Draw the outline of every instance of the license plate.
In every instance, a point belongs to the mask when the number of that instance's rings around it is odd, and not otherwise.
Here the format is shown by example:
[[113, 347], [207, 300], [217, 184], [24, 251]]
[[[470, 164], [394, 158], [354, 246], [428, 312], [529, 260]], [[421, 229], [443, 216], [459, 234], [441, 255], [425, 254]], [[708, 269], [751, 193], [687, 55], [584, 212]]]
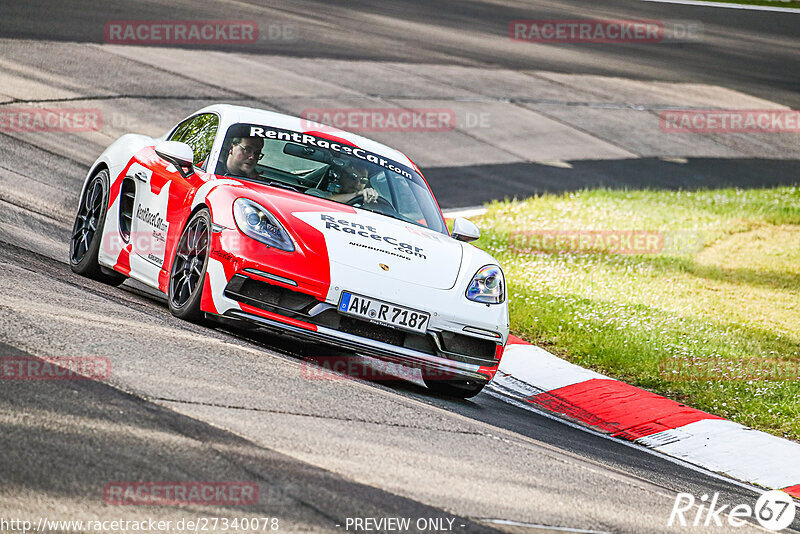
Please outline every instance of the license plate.
[[347, 292], [342, 292], [339, 303], [338, 310], [342, 313], [366, 319], [370, 321], [424, 334], [427, 328], [430, 314], [418, 311], [379, 300]]

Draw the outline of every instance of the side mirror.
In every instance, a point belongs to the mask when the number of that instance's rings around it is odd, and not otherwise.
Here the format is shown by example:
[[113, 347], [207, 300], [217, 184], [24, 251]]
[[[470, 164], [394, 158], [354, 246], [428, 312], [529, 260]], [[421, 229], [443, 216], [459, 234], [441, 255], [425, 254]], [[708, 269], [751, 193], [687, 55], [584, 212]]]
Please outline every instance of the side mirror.
[[184, 178], [188, 178], [193, 172], [193, 162], [194, 156], [192, 148], [186, 143], [175, 141], [162, 141], [155, 146], [155, 151], [158, 156], [172, 164], [176, 167]]
[[460, 241], [469, 242], [479, 239], [480, 235], [480, 230], [476, 225], [467, 219], [459, 217], [455, 219], [451, 236], [455, 239]]

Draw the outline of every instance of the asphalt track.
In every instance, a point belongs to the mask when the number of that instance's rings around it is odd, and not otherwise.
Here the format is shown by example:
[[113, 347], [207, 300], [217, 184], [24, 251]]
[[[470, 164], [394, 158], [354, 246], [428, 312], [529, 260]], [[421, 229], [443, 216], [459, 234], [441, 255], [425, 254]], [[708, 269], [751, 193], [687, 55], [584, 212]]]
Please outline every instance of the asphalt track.
[[[797, 16], [634, 2], [392, 2], [295, 2], [289, 5], [237, 2], [56, 3], [35, 1], [0, 5], [0, 52], [3, 106], [89, 104], [122, 114], [99, 133], [79, 135], [2, 132], [0, 174], [0, 346], [3, 355], [110, 357], [113, 371], [108, 382], [3, 382], [0, 386], [0, 517], [70, 519], [257, 515], [279, 517], [284, 531], [344, 531], [347, 517], [455, 518], [456, 531], [548, 532], [557, 527], [568, 531], [664, 532], [676, 493], [720, 494], [721, 504], [754, 504], [757, 491], [561, 423], [486, 393], [468, 402], [437, 398], [415, 383], [307, 379], [300, 359], [329, 350], [263, 334], [191, 325], [171, 318], [163, 301], [134, 283], [113, 289], [73, 275], [66, 264], [67, 239], [85, 168], [114, 137], [126, 129], [158, 134], [186, 113], [213, 101], [227, 101], [289, 111], [291, 99], [326, 100], [301, 90], [311, 81], [333, 88], [336, 96], [358, 93], [384, 102], [412, 92], [400, 82], [380, 85], [371, 76], [376, 63], [438, 69], [442, 77], [421, 90], [418, 98], [464, 98], [462, 80], [447, 77], [448, 65], [505, 73], [528, 70], [651, 81], [712, 84], [795, 108], [800, 105]], [[457, 206], [534, 191], [575, 189], [615, 180], [613, 184], [664, 187], [723, 184], [748, 186], [790, 183], [799, 176], [796, 157], [778, 157], [759, 144], [745, 164], [734, 158], [693, 158], [676, 182], [674, 164], [659, 157], [581, 159], [571, 170], [534, 161], [496, 163], [490, 156], [466, 166], [449, 155], [424, 168], [443, 204]], [[160, 51], [107, 49], [101, 30], [107, 20], [175, 19], [256, 19], [260, 25], [292, 24], [302, 37], [289, 42], [264, 40], [246, 49], [219, 46], [205, 64], [193, 61], [209, 48]], [[507, 41], [508, 21], [519, 18], [578, 18], [587, 16], [700, 20], [706, 31], [704, 42], [663, 45], [520, 47]], [[246, 480], [258, 483], [261, 497], [256, 507], [116, 507], [103, 502], [103, 485], [119, 480]], [[295, 60], [317, 69], [301, 81], [267, 80], [271, 89], [258, 97], [235, 86], [250, 84], [254, 66], [242, 63], [241, 80], [214, 76], [227, 62], [236, 64], [229, 52], [271, 66]], [[519, 177], [552, 173], [533, 185], [516, 182], [475, 183], [486, 170]], [[407, 140], [411, 157], [430, 140]]]

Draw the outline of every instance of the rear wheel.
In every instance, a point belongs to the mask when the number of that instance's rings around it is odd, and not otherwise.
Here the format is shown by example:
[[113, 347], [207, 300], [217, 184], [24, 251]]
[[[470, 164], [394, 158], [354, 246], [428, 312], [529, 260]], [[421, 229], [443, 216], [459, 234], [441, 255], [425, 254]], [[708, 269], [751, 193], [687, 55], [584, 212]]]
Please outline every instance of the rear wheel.
[[478, 395], [483, 389], [486, 383], [473, 380], [449, 380], [445, 381], [440, 379], [432, 378], [425, 378], [423, 373], [423, 379], [427, 387], [433, 392], [440, 395], [465, 399]]
[[83, 194], [73, 228], [70, 243], [70, 266], [73, 272], [103, 282], [118, 285], [122, 283], [126, 278], [122, 275], [107, 269], [102, 269], [98, 262], [98, 255], [102, 239], [102, 233], [107, 213], [109, 186], [110, 181], [108, 171], [104, 169], [96, 174], [88, 183]]
[[198, 322], [202, 320], [204, 315], [200, 308], [202, 294], [209, 256], [211, 219], [209, 210], [204, 208], [191, 217], [184, 230], [177, 245], [170, 275], [168, 296], [169, 308], [173, 315], [187, 321]]

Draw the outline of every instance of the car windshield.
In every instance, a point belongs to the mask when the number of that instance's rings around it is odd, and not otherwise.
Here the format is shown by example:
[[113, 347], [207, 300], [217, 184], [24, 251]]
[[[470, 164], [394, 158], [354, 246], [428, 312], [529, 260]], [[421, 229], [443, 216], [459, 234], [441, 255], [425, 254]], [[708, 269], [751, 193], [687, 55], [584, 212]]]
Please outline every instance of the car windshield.
[[355, 146], [344, 140], [333, 136], [323, 137], [255, 124], [234, 124], [227, 132], [215, 173], [221, 176], [232, 176], [257, 181], [368, 210], [447, 234], [441, 214], [423, 178], [413, 169]]

